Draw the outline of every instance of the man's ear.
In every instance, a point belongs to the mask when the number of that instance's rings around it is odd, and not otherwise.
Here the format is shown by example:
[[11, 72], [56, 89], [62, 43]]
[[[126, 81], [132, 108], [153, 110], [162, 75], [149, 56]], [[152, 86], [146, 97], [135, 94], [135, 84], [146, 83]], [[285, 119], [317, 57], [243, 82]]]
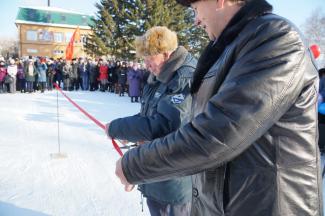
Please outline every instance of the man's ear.
[[224, 6], [225, 0], [216, 0], [216, 10], [222, 9]]

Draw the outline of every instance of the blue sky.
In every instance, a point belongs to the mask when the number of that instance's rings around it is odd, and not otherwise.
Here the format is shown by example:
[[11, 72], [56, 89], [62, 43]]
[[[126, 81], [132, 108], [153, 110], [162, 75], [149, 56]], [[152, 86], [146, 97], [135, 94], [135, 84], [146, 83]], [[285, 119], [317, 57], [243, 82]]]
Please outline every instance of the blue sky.
[[[300, 27], [311, 13], [314, 9], [315, 11], [318, 7], [322, 9], [323, 13], [325, 13], [325, 8], [322, 4], [324, 0], [270, 0], [269, 1], [274, 7], [274, 12], [289, 19], [293, 22]], [[14, 23], [19, 6], [47, 6], [47, 0], [7, 0], [2, 2], [0, 9], [0, 37], [17, 37], [17, 29]], [[100, 0], [51, 0], [51, 6], [77, 11], [88, 14], [94, 14], [96, 11], [94, 4]]]

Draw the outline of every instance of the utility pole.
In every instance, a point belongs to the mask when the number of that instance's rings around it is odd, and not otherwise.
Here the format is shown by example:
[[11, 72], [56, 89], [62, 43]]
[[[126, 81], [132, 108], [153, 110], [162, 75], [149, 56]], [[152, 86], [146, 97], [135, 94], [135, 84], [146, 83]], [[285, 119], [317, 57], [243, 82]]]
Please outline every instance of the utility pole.
[[48, 0], [48, 7], [50, 7], [50, 0]]

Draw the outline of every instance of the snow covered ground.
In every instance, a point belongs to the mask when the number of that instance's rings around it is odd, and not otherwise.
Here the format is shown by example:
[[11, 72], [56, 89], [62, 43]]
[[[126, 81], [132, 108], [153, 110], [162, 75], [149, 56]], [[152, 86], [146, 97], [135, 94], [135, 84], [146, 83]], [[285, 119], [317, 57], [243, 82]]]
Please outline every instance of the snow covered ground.
[[[140, 194], [136, 189], [127, 194], [115, 175], [115, 163], [119, 156], [101, 128], [92, 122], [63, 97], [59, 93], [60, 132], [61, 152], [67, 155], [67, 158], [57, 159], [52, 158], [51, 154], [58, 152], [57, 116], [56, 102], [57, 98], [56, 90], [51, 92], [27, 94], [18, 93], [14, 94], [0, 94], [0, 216], [42, 216], [46, 215], [69, 216], [100, 216], [149, 215], [146, 204], [142, 213], [140, 203], [141, 199]], [[140, 105], [135, 103], [130, 103], [129, 97], [120, 97], [114, 94], [98, 92], [66, 92], [71, 98], [101, 122], [106, 123], [116, 118], [134, 114], [139, 111]]]
[[[57, 96], [56, 91], [51, 92], [28, 94], [0, 94], [0, 216], [45, 216], [49, 215], [62, 216], [145, 216], [149, 215], [146, 203], [142, 213], [140, 203], [141, 199], [140, 194], [136, 189], [127, 194], [115, 175], [115, 163], [119, 156], [101, 128], [92, 122], [66, 100], [63, 96], [59, 94], [60, 129], [61, 152], [67, 155], [67, 158], [59, 159], [52, 158], [51, 154], [58, 152], [57, 118], [57, 110], [56, 106]], [[98, 92], [66, 92], [72, 99], [102, 123], [108, 122], [116, 118], [134, 114], [140, 110], [140, 104], [130, 103], [129, 97], [119, 97], [114, 94]], [[324, 164], [324, 156], [322, 156], [322, 164]]]

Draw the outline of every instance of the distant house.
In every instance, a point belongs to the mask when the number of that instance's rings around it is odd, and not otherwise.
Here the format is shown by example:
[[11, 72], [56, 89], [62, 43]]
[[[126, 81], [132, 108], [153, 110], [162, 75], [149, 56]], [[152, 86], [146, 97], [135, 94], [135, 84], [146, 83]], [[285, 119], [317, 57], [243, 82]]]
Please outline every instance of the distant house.
[[65, 57], [65, 50], [75, 30], [79, 25], [80, 33], [80, 41], [75, 41], [74, 46], [74, 57], [82, 57], [86, 55], [83, 48], [85, 41], [85, 36], [91, 33], [91, 29], [88, 25], [92, 23], [91, 16], [63, 9], [50, 7], [20, 7], [16, 19], [15, 23], [18, 28], [19, 36], [19, 56], [44, 56], [56, 58]]

